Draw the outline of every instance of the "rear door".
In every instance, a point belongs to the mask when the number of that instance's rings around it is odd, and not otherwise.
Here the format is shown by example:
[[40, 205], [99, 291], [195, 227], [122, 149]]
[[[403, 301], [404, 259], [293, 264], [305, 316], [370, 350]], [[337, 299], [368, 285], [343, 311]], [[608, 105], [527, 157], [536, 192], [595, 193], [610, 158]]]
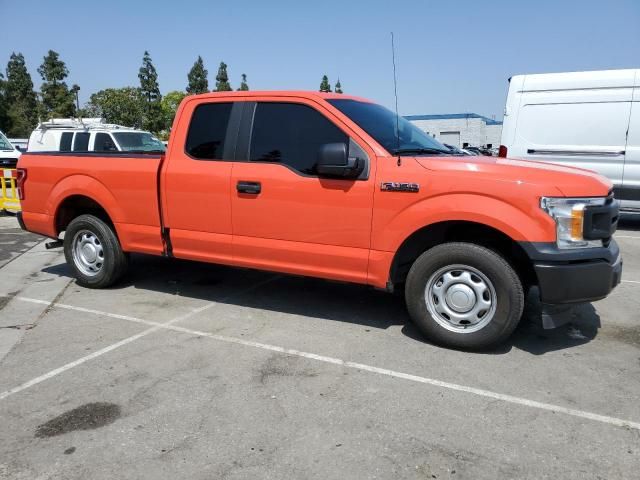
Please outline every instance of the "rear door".
[[194, 99], [186, 103], [180, 114], [186, 126], [175, 129], [162, 176], [163, 208], [165, 227], [170, 229], [171, 246], [174, 256], [220, 263], [232, 263], [231, 242], [232, 230], [231, 226], [230, 181], [238, 123], [233, 102], [222, 99], [203, 103]]
[[[233, 215], [234, 261], [239, 264], [267, 269], [366, 283], [370, 238], [375, 164], [368, 160], [375, 157], [347, 126], [338, 122], [324, 106], [306, 99], [287, 100], [276, 99], [247, 105], [232, 174], [231, 202]], [[348, 145], [349, 155], [367, 159], [367, 175], [357, 179], [334, 179], [320, 178], [314, 170], [320, 146], [324, 144], [342, 142]]]

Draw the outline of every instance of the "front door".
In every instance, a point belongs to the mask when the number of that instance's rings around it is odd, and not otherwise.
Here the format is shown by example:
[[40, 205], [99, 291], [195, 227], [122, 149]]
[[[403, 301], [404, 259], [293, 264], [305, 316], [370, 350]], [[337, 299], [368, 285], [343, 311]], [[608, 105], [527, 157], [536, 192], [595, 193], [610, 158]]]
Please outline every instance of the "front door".
[[[321, 105], [304, 99], [294, 101], [257, 102], [245, 117], [246, 151], [237, 150], [231, 178], [231, 201], [233, 224], [234, 263], [285, 272], [365, 283], [367, 276], [375, 171], [374, 156], [347, 126], [341, 124]], [[349, 146], [349, 156], [368, 157], [366, 173], [358, 179], [337, 179], [319, 178], [315, 169], [319, 149], [323, 144], [343, 142]]]

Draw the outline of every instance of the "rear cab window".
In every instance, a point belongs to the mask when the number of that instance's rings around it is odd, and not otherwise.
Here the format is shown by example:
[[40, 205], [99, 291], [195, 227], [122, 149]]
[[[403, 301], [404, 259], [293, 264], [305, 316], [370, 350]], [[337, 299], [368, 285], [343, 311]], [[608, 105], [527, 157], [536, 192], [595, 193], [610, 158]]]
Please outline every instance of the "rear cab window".
[[198, 160], [233, 160], [233, 158], [225, 158], [225, 141], [233, 104], [231, 101], [227, 103], [207, 103], [198, 105], [195, 109], [190, 122], [185, 145], [185, 152], [191, 157]]

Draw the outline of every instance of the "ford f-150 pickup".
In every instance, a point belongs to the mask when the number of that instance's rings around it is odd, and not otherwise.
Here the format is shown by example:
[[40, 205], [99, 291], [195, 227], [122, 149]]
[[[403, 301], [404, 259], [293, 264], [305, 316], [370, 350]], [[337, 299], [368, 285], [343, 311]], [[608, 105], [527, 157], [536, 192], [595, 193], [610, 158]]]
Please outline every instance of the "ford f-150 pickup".
[[459, 156], [409, 122], [381, 106], [361, 98], [343, 95], [288, 91], [212, 93], [186, 97], [177, 111], [166, 152], [97, 153], [93, 152], [25, 153], [19, 160], [17, 177], [22, 209], [20, 220], [23, 229], [57, 239], [80, 286], [104, 288], [118, 281], [126, 271], [130, 252], [151, 254], [346, 281], [404, 293], [410, 317], [429, 340], [445, 346], [472, 349], [488, 348], [506, 340], [522, 317], [525, 295], [534, 285], [547, 314], [543, 325], [554, 327], [553, 306], [593, 301], [607, 296], [620, 280], [622, 264], [618, 247], [612, 236], [617, 226], [618, 208], [610, 181], [590, 171], [548, 164], [488, 157]]

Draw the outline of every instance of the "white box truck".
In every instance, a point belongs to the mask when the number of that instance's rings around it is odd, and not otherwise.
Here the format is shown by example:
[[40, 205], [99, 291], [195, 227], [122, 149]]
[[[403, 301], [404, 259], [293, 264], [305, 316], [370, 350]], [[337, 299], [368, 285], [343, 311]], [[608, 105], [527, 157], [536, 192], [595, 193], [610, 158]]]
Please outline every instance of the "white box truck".
[[517, 75], [510, 79], [501, 139], [499, 156], [565, 164], [596, 171], [610, 178], [614, 184], [615, 197], [621, 200], [621, 207], [626, 210], [640, 211], [640, 69]]

